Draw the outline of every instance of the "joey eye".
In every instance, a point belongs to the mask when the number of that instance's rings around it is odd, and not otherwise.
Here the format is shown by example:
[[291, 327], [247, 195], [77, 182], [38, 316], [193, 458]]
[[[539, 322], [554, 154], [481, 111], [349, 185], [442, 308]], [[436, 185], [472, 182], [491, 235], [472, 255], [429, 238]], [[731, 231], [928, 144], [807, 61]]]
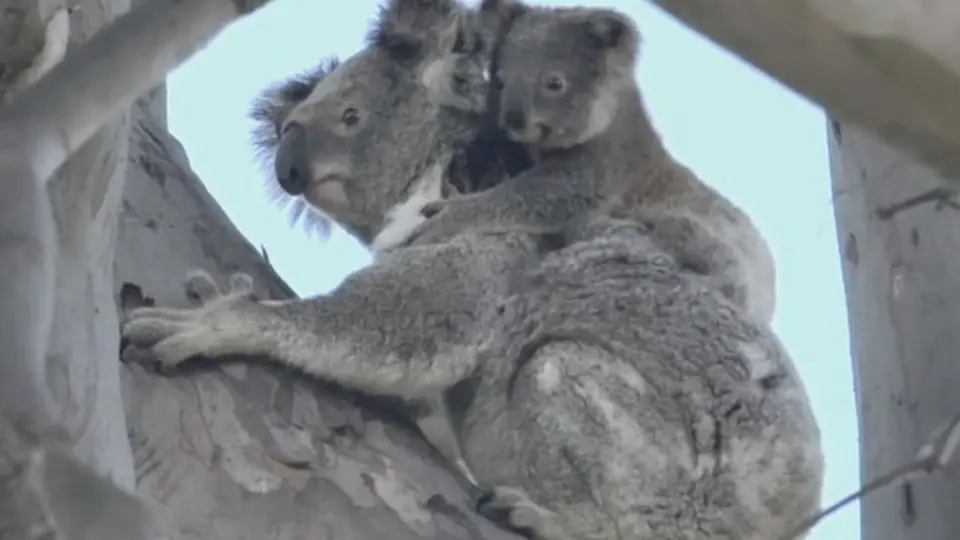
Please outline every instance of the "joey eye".
[[343, 112], [341, 118], [342, 123], [348, 126], [352, 126], [356, 124], [359, 120], [359, 111], [354, 107], [347, 107]]
[[555, 73], [547, 76], [544, 82], [544, 86], [547, 91], [553, 94], [558, 94], [563, 92], [566, 86], [566, 82], [561, 75]]

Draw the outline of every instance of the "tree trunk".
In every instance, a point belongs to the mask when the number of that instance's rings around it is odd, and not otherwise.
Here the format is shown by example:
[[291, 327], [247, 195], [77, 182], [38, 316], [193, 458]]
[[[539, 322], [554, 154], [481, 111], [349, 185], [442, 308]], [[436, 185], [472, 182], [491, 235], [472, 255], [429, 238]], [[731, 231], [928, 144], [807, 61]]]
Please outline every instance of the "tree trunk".
[[[398, 538], [513, 538], [474, 514], [470, 497], [423, 440], [403, 422], [390, 417], [379, 401], [350, 393], [280, 368], [234, 362], [175, 377], [163, 377], [138, 364], [119, 363], [119, 301], [142, 292], [162, 304], [185, 305], [182, 282], [188, 269], [202, 267], [221, 277], [238, 269], [256, 277], [260, 295], [280, 299], [294, 295], [232, 224], [190, 170], [183, 148], [166, 131], [165, 97], [162, 85], [140, 100], [129, 113], [101, 129], [57, 174], [48, 187], [58, 226], [56, 313], [48, 361], [48, 380], [74, 439], [74, 454], [119, 485], [132, 488], [152, 502], [172, 539], [189, 539]], [[0, 97], [12, 77], [30, 63], [42, 43], [43, 25], [59, 1], [0, 0], [4, 15], [0, 24]], [[130, 0], [80, 0], [71, 16], [71, 49], [130, 7]]]
[[[113, 281], [112, 263], [120, 198], [125, 176], [125, 156], [127, 147], [128, 117], [124, 116], [108, 124], [86, 143], [58, 172], [48, 188], [58, 227], [58, 246], [56, 310], [48, 357], [48, 380], [74, 440], [76, 456], [122, 487], [134, 488], [132, 460], [128, 444], [122, 408], [117, 406], [120, 396], [119, 373], [116, 361], [118, 321], [112, 293]], [[130, 7], [129, 0], [81, 0], [71, 16], [70, 51]]]
[[[960, 410], [960, 361], [956, 358], [960, 345], [960, 282], [960, 212], [929, 202], [887, 214], [890, 206], [942, 185], [944, 179], [900, 150], [887, 145], [865, 130], [831, 121], [828, 137], [835, 196], [836, 221], [849, 313], [851, 344], [861, 430], [861, 475], [865, 482], [913, 459], [932, 429]], [[861, 504], [863, 538], [870, 540], [928, 540], [954, 538], [960, 533], [960, 467], [953, 463], [946, 471], [870, 494]]]
[[853, 1], [849, 0], [649, 0], [701, 34], [829, 111], [833, 116], [869, 128], [882, 139], [907, 149], [939, 170], [960, 176], [960, 113], [954, 97], [960, 92], [960, 58], [956, 39], [960, 31], [960, 4], [954, 0], [925, 0], [921, 2], [894, 0]]
[[[188, 539], [398, 538], [511, 538], [475, 514], [466, 493], [415, 432], [378, 412], [377, 402], [317, 383], [293, 371], [232, 361], [170, 377], [156, 375], [138, 363], [130, 361], [122, 371], [125, 407], [136, 464], [138, 491], [159, 503], [172, 536]], [[183, 149], [159, 121], [137, 107], [130, 147], [128, 183], [124, 192], [116, 262], [116, 291], [135, 285], [161, 305], [186, 305], [182, 281], [189, 268], [204, 268], [221, 279], [234, 270], [248, 271], [256, 279], [261, 297], [288, 298], [294, 295], [232, 224], [189, 169]]]

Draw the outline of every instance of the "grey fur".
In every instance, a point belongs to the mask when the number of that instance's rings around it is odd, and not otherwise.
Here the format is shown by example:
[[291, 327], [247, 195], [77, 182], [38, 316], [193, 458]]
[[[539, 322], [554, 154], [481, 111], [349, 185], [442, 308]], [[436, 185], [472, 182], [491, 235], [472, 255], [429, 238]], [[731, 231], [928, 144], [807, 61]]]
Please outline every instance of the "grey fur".
[[[384, 7], [368, 35], [368, 47], [341, 64], [337, 59], [326, 59], [318, 68], [266, 89], [256, 100], [250, 114], [257, 123], [252, 139], [264, 164], [273, 167], [286, 125], [295, 120], [328, 141], [322, 145], [318, 139], [304, 146], [307, 161], [336, 165], [347, 179], [344, 186], [350, 205], [337, 205], [306, 192], [297, 196], [286, 192], [273, 174], [267, 184], [269, 193], [278, 201], [292, 203], [295, 218], [304, 215], [308, 224], [326, 233], [333, 218], [369, 246], [385, 229], [389, 209], [439, 182], [438, 189], [425, 196], [442, 196], [452, 191], [472, 189], [469, 184], [451, 185], [444, 173], [481, 132], [480, 117], [485, 113], [489, 83], [485, 78], [489, 54], [480, 24], [474, 14], [452, 0], [393, 0]], [[410, 413], [429, 442], [472, 483], [476, 484], [456, 445], [442, 399], [410, 403]], [[366, 118], [358, 130], [337, 132], [337, 112], [354, 105]], [[392, 141], [404, 141], [403, 147]]]
[[[632, 21], [613, 10], [574, 8], [533, 8], [519, 2], [487, 0], [480, 9], [484, 17], [501, 25], [495, 74], [500, 84], [499, 122], [513, 140], [527, 145], [539, 158], [537, 166], [487, 191], [431, 203], [424, 209], [435, 216], [412, 236], [418, 243], [441, 241], [469, 228], [501, 229], [520, 226], [528, 230], [557, 230], [574, 217], [588, 210], [600, 210], [614, 217], [640, 220], [650, 226], [656, 236], [693, 270], [718, 277], [731, 298], [764, 323], [772, 320], [775, 304], [775, 268], [769, 247], [747, 215], [671, 156], [651, 124], [634, 73], [641, 39]], [[526, 120], [521, 128], [510, 127], [518, 118]], [[551, 90], [549, 84], [561, 84], [560, 90]]]
[[[585, 215], [561, 226], [562, 239], [514, 230], [488, 232], [470, 227], [437, 243], [420, 243], [385, 253], [323, 297], [279, 302], [256, 302], [244, 293], [214, 295], [193, 276], [189, 282], [206, 304], [197, 309], [141, 308], [130, 313], [122, 332], [133, 344], [148, 348], [161, 364], [172, 367], [190, 358], [240, 354], [260, 355], [364, 391], [413, 399], [435, 399], [456, 385], [469, 385], [472, 391], [456, 397], [454, 428], [470, 469], [488, 493], [481, 510], [542, 540], [718, 540], [770, 540], [799, 523], [818, 507], [823, 470], [818, 430], [803, 386], [788, 354], [765, 324], [757, 322], [725, 297], [713, 279], [687, 271], [641, 222]], [[402, 192], [372, 183], [390, 181], [387, 175], [356, 186], [386, 210], [402, 199]], [[372, 147], [391, 156], [410, 141], [401, 138]], [[417, 170], [416, 160], [403, 155], [404, 175]], [[536, 226], [558, 218], [548, 213]]]

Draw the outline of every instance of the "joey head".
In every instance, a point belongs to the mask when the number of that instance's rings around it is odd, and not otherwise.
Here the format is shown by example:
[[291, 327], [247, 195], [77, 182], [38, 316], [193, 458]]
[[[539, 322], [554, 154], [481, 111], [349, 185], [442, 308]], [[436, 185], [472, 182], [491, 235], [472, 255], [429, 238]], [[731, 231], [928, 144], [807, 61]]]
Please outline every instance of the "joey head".
[[496, 121], [509, 139], [524, 146], [535, 158], [536, 166], [490, 190], [427, 204], [423, 212], [431, 218], [410, 239], [423, 244], [448, 238], [468, 228], [493, 231], [519, 227], [530, 231], [554, 231], [586, 212], [599, 211], [613, 217], [633, 219], [648, 225], [660, 242], [694, 272], [716, 278], [727, 295], [764, 323], [772, 318], [775, 301], [774, 263], [768, 246], [747, 215], [671, 156], [651, 123], [637, 82], [636, 65], [639, 59], [640, 36], [632, 20], [612, 10], [555, 8], [539, 9], [512, 0], [487, 0], [480, 6], [481, 15], [498, 26], [500, 39], [494, 45], [495, 68], [490, 73], [497, 91]]

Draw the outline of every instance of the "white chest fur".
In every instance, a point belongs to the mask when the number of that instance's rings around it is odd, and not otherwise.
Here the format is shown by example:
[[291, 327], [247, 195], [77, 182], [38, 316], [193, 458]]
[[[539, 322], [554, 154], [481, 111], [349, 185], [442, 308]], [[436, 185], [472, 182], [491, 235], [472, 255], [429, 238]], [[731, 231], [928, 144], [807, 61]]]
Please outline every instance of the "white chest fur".
[[427, 220], [420, 213], [425, 204], [442, 199], [443, 168], [439, 165], [434, 165], [425, 171], [423, 175], [416, 180], [407, 196], [387, 212], [384, 226], [373, 240], [371, 246], [375, 253], [395, 247], [407, 240], [416, 228]]

